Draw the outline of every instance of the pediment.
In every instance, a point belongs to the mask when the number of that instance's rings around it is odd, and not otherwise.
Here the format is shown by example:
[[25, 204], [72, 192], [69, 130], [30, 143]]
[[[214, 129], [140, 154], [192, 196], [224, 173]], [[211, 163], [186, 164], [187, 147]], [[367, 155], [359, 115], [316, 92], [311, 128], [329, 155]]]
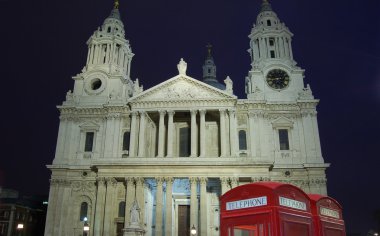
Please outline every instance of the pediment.
[[199, 100], [225, 100], [236, 99], [236, 96], [229, 94], [222, 90], [213, 87], [200, 81], [185, 75], [178, 75], [141, 93], [136, 96], [131, 98], [130, 102], [164, 101]]
[[80, 125], [81, 130], [99, 130], [99, 126], [100, 127], [97, 123], [93, 122], [86, 122]]
[[294, 122], [289, 119], [285, 117], [281, 116], [282, 117], [278, 117], [278, 118], [271, 122], [274, 129], [275, 128], [292, 128]]

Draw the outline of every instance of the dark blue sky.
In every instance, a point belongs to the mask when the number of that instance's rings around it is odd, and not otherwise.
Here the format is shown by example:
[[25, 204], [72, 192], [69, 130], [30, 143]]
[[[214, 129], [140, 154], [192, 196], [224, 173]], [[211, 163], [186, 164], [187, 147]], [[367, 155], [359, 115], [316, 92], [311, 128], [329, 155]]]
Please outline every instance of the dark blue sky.
[[[318, 116], [323, 156], [332, 165], [328, 170], [328, 190], [330, 195], [342, 203], [349, 232], [364, 232], [375, 225], [371, 213], [380, 207], [380, 158], [378, 149], [380, 145], [380, 1], [372, 0], [355, 1], [329, 0], [312, 1], [298, 0], [271, 0], [272, 7], [294, 34], [293, 43], [294, 56], [299, 65], [306, 70], [305, 82], [310, 84], [316, 98], [321, 99], [318, 109]], [[50, 1], [46, 0], [0, 0], [0, 18], [1, 22], [0, 49], [2, 91], [0, 95], [2, 106], [0, 125], [2, 133], [0, 167], [0, 180], [5, 187], [15, 188], [26, 194], [48, 194], [49, 173], [45, 166], [53, 161], [59, 120], [56, 106], [63, 102], [66, 92], [73, 87], [72, 76], [80, 72], [85, 63], [87, 52], [85, 43], [93, 32], [109, 14], [113, 4], [111, 0]], [[121, 0], [120, 9], [126, 30], [126, 37], [130, 40], [135, 56], [132, 63], [132, 79], [139, 78], [146, 89], [176, 75], [176, 66], [181, 56], [188, 62], [188, 75], [201, 79], [201, 66], [205, 56], [207, 43], [213, 44], [218, 78], [221, 82], [228, 74], [234, 82], [234, 93], [244, 99], [244, 79], [250, 68], [250, 60], [247, 50], [249, 46], [248, 35], [259, 11], [261, 0], [241, 1], [210, 0], [174, 1]]]

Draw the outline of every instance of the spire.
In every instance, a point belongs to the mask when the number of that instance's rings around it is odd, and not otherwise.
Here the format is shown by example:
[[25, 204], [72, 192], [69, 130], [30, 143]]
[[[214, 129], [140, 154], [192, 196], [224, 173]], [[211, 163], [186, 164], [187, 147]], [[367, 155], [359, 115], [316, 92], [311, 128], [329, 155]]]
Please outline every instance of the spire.
[[202, 69], [203, 67], [203, 82], [219, 89], [225, 90], [225, 86], [224, 85], [219, 83], [216, 77], [216, 66], [214, 62], [214, 60], [212, 56], [212, 46], [209, 42], [206, 46], [207, 50], [207, 55], [204, 63]]
[[115, 0], [114, 3], [114, 9], [119, 9], [119, 0]]
[[206, 47], [207, 47], [208, 54], [207, 56], [208, 60], [210, 58], [212, 58], [211, 52], [212, 48], [212, 46], [209, 42]]
[[263, 0], [261, 7], [261, 12], [268, 11], [272, 11], [272, 9], [271, 5], [268, 0]]

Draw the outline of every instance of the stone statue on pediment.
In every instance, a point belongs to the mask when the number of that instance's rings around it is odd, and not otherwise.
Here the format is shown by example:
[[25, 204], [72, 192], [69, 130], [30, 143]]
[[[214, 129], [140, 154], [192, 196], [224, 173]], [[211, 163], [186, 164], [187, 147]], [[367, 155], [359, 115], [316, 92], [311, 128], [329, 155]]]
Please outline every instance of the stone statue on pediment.
[[226, 92], [232, 95], [233, 93], [233, 82], [228, 75], [227, 77], [224, 81], [226, 86]]
[[178, 72], [179, 70], [179, 75], [186, 75], [187, 65], [187, 64], [183, 59], [182, 57], [178, 65], [177, 66]]

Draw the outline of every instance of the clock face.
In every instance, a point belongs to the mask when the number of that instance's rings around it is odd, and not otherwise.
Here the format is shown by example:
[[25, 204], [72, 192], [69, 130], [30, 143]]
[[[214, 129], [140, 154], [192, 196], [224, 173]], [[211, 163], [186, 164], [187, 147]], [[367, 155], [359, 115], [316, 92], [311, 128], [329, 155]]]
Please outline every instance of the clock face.
[[282, 89], [286, 88], [289, 84], [289, 75], [283, 70], [279, 69], [275, 69], [268, 72], [266, 79], [267, 83], [271, 88], [276, 89]]

